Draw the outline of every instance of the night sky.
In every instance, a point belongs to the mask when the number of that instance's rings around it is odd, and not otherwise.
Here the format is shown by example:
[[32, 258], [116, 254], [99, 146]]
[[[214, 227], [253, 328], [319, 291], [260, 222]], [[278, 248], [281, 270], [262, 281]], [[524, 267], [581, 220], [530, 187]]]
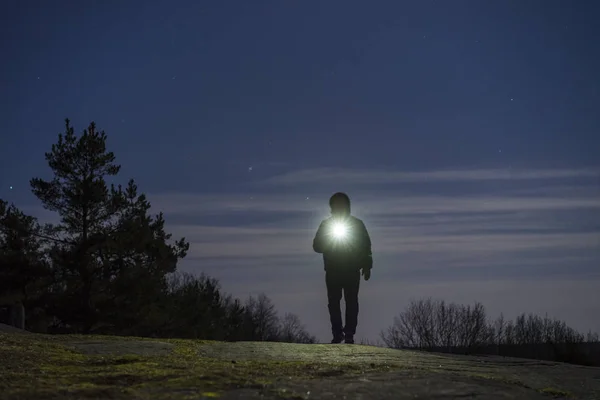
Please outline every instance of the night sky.
[[168, 230], [191, 241], [191, 250], [180, 269], [218, 278], [226, 292], [242, 298], [265, 291], [281, 312], [294, 311], [320, 340], [330, 340], [323, 266], [320, 256], [312, 252], [312, 239], [320, 220], [328, 215], [327, 199], [336, 191], [347, 191], [353, 202], [353, 213], [365, 221], [373, 240], [374, 268], [371, 280], [361, 284], [358, 337], [374, 339], [413, 298], [431, 297], [464, 303], [483, 302], [491, 316], [533, 312], [563, 319], [578, 330], [600, 330], [600, 26], [600, 2], [592, 1], [255, 1], [43, 1], [5, 0], [0, 3], [0, 197], [47, 221], [52, 219], [30, 192], [29, 178], [51, 176], [44, 157], [69, 117], [78, 134], [92, 121], [108, 133], [108, 145], [122, 165], [121, 183], [134, 177], [157, 211], [165, 211]]

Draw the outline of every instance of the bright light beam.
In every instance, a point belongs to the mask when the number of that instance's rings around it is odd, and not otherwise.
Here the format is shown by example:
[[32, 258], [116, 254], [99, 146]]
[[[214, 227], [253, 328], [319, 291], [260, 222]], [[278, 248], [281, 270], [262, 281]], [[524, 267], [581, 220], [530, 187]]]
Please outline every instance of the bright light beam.
[[335, 238], [340, 240], [346, 238], [348, 234], [348, 229], [347, 224], [341, 222], [337, 222], [333, 224], [332, 229], [332, 233], [334, 237]]

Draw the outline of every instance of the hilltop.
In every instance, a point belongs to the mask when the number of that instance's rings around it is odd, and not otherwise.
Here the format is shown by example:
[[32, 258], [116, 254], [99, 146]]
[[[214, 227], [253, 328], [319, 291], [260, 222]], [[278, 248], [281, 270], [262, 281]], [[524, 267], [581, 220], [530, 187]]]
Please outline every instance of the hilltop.
[[136, 399], [140, 398], [199, 399], [210, 398], [233, 399], [393, 399], [424, 398], [531, 399], [566, 398], [592, 399], [600, 397], [600, 369], [548, 362], [497, 357], [473, 357], [405, 351], [358, 345], [300, 344], [257, 342], [226, 343], [194, 340], [133, 338], [129, 337], [0, 333], [0, 391], [5, 399]]

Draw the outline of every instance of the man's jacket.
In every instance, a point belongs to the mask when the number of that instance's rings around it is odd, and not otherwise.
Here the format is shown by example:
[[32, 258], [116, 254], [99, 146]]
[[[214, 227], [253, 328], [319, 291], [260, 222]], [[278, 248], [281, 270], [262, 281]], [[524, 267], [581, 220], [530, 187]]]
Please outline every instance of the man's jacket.
[[354, 271], [362, 269], [371, 269], [373, 264], [372, 259], [371, 242], [370, 237], [363, 221], [353, 216], [348, 216], [343, 219], [348, 228], [348, 233], [345, 239], [337, 240], [331, 234], [332, 226], [335, 221], [339, 221], [339, 217], [331, 217], [321, 222], [313, 242], [313, 248], [315, 252], [323, 254], [325, 271]]

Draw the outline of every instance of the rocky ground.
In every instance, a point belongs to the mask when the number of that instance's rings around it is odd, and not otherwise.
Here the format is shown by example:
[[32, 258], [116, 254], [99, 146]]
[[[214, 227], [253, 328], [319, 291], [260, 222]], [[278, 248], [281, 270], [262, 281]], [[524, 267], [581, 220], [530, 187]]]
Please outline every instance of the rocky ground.
[[600, 399], [600, 369], [555, 363], [497, 357], [466, 357], [386, 349], [369, 346], [317, 344], [313, 345], [250, 342], [228, 343], [185, 340], [159, 340], [96, 336], [17, 334], [0, 332], [0, 391], [2, 399], [213, 399], [457, 399], [466, 397], [476, 399], [537, 399], [560, 398]]
[[0, 333], [30, 333], [28, 332], [15, 327], [2, 323], [0, 323]]

